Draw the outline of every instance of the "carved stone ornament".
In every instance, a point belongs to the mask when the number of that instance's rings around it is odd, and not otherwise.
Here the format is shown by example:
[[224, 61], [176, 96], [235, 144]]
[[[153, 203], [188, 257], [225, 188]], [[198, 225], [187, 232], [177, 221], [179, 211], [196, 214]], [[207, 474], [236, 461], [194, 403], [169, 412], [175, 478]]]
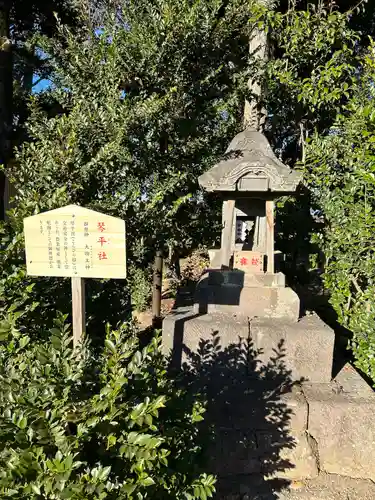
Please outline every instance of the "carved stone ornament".
[[236, 136], [231, 142], [225, 154], [226, 158], [199, 177], [199, 183], [206, 191], [240, 191], [255, 192], [264, 191], [293, 193], [296, 189], [301, 180], [301, 174], [285, 165], [276, 157], [266, 137], [259, 131], [247, 129]]

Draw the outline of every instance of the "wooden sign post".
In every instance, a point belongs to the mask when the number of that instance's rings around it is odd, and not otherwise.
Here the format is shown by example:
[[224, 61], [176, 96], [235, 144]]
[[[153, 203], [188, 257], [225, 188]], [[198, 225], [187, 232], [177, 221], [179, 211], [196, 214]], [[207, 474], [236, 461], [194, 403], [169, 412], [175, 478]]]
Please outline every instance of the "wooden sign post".
[[74, 205], [64, 207], [36, 215], [24, 219], [24, 227], [27, 274], [33, 276], [70, 277], [72, 282], [73, 345], [77, 348], [85, 331], [85, 291], [84, 278], [126, 278], [126, 270], [125, 222], [121, 219], [110, 216]]

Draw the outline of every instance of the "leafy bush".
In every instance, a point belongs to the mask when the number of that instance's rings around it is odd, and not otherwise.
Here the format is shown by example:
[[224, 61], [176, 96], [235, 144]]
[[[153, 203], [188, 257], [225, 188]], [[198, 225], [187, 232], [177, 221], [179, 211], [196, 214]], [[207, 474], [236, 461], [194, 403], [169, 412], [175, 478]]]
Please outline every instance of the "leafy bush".
[[150, 302], [152, 290], [152, 269], [150, 266], [145, 269], [137, 268], [136, 266], [132, 266], [129, 270], [129, 279], [131, 294], [132, 304], [133, 308], [137, 311], [142, 312], [146, 310]]
[[181, 277], [182, 283], [194, 283], [198, 281], [201, 277], [204, 271], [210, 267], [210, 262], [209, 257], [207, 251], [200, 250], [196, 250], [189, 255], [181, 264]]
[[340, 322], [353, 333], [352, 347], [356, 358], [356, 365], [375, 382], [375, 300], [375, 264], [374, 260], [375, 234], [374, 200], [375, 192], [375, 111], [373, 82], [375, 75], [375, 42], [361, 61], [361, 76], [353, 86], [351, 100], [338, 114], [335, 122], [326, 136], [315, 134], [307, 146], [305, 167], [307, 180], [311, 188], [315, 202], [322, 212], [325, 222], [323, 231], [314, 235], [315, 241], [325, 253], [325, 268], [324, 281], [331, 294], [331, 302], [338, 314]]
[[[296, 268], [297, 261], [307, 261], [310, 253], [315, 267], [324, 270], [323, 282], [340, 323], [353, 333], [352, 348], [359, 368], [375, 382], [375, 307], [374, 224], [375, 164], [374, 138], [375, 96], [373, 83], [375, 76], [375, 45], [368, 39], [369, 51], [361, 38], [361, 33], [353, 28], [353, 19], [361, 4], [347, 12], [340, 12], [336, 3], [321, 2], [317, 5], [310, 3], [305, 7], [292, 2], [285, 13], [260, 8], [254, 12], [269, 34], [274, 56], [266, 64], [264, 75], [267, 92], [265, 105], [271, 115], [267, 125], [275, 148], [289, 164], [296, 165], [303, 171], [305, 184], [310, 190], [296, 200], [288, 200], [278, 207], [280, 215], [278, 222], [283, 226], [279, 236], [282, 250], [289, 254]], [[294, 273], [300, 281], [302, 273]], [[316, 216], [311, 217], [311, 208]]]
[[32, 342], [26, 332], [17, 329], [17, 315], [9, 315], [0, 322], [0, 496], [5, 499], [133, 499], [205, 499], [213, 495], [215, 479], [211, 476], [199, 473], [197, 464], [200, 456], [198, 421], [202, 420], [203, 407], [167, 378], [164, 361], [159, 352], [157, 336], [142, 349], [130, 323], [115, 331], [107, 330], [104, 350], [96, 358], [87, 344], [78, 352], [73, 352], [70, 346], [70, 332], [63, 316], [58, 318], [47, 342]]

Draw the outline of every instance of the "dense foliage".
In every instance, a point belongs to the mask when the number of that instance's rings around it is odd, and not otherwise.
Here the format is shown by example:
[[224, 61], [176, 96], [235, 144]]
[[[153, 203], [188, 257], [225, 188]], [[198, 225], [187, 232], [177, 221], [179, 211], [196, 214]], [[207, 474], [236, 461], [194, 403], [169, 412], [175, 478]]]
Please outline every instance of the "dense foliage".
[[306, 175], [314, 195], [314, 199], [324, 214], [325, 222], [324, 231], [314, 235], [315, 241], [319, 244], [325, 255], [324, 283], [331, 292], [331, 302], [338, 314], [340, 322], [353, 333], [352, 344], [358, 367], [375, 381], [375, 329], [374, 316], [375, 268], [374, 256], [375, 240], [374, 194], [375, 184], [375, 121], [375, 95], [373, 84], [375, 73], [375, 47], [372, 41], [370, 50], [362, 60], [361, 74], [353, 88], [353, 94], [348, 102], [338, 115], [328, 134], [322, 136], [316, 133], [307, 146], [305, 163]]
[[130, 325], [124, 325], [117, 331], [107, 330], [104, 349], [99, 357], [94, 356], [89, 346], [75, 353], [70, 349], [71, 334], [62, 317], [57, 320], [48, 342], [34, 342], [27, 333], [16, 328], [15, 316], [0, 321], [0, 498], [35, 499], [80, 499], [84, 500], [117, 499], [207, 499], [213, 495], [215, 479], [199, 472], [199, 466], [202, 440], [197, 427], [204, 411], [201, 405], [167, 379], [164, 360], [159, 353], [157, 337], [142, 349]]
[[[53, 39], [41, 36], [34, 41], [47, 56], [53, 87], [33, 97], [27, 131], [29, 140], [22, 144], [7, 172], [15, 190], [14, 209], [10, 215], [2, 245], [1, 265], [10, 279], [3, 283], [5, 300], [9, 306], [20, 292], [19, 279], [26, 286], [32, 282], [25, 279], [23, 267], [22, 217], [72, 202], [124, 218], [127, 225], [129, 287], [112, 283], [103, 285], [119, 303], [118, 310], [127, 311], [128, 293], [141, 283], [146, 291], [150, 265], [157, 247], [191, 247], [215, 237], [214, 224], [216, 210], [198, 193], [197, 176], [215, 161], [239, 126], [247, 69], [248, 4], [245, 0], [199, 2], [163, 0], [153, 2], [137, 1], [103, 9], [100, 27], [84, 22], [78, 34], [64, 25], [60, 26], [58, 36]], [[40, 304], [41, 314], [50, 309], [50, 290], [47, 299], [38, 295], [39, 285], [30, 290], [31, 302]], [[47, 286], [56, 288], [55, 300], [68, 296], [61, 281], [47, 280]], [[55, 103], [55, 115], [45, 108], [46, 98]], [[103, 287], [98, 285], [91, 295], [100, 298]], [[145, 270], [142, 281], [139, 269]], [[110, 310], [107, 306], [95, 310]], [[61, 310], [67, 310], [62, 301]]]
[[282, 224], [279, 243], [296, 263], [298, 256], [312, 257], [312, 263], [323, 268], [323, 284], [330, 293], [330, 301], [338, 315], [339, 321], [353, 333], [352, 345], [357, 366], [375, 381], [375, 361], [373, 238], [373, 184], [374, 100], [373, 83], [374, 75], [373, 46], [368, 50], [359, 32], [354, 29], [360, 9], [339, 12], [334, 4], [320, 2], [316, 7], [312, 4], [301, 10], [296, 5], [285, 12], [272, 12], [261, 9], [257, 12], [262, 24], [269, 32], [273, 55], [266, 65], [265, 82], [267, 86], [266, 106], [272, 112], [268, 122], [270, 136], [275, 146], [287, 161], [303, 171], [305, 184], [310, 190], [302, 193], [296, 200], [283, 200], [278, 210]]
[[[149, 273], [156, 247], [188, 248], [214, 237], [214, 225], [208, 223], [217, 210], [197, 191], [197, 176], [218, 157], [239, 126], [247, 69], [248, 4], [244, 0], [199, 2], [160, 0], [152, 3], [138, 0], [134, 2], [97, 2], [101, 15], [91, 17], [82, 9], [78, 33], [61, 21], [53, 35], [37, 31], [31, 41], [36, 53], [43, 56], [51, 86], [30, 99], [25, 139], [5, 167], [14, 191], [13, 207], [0, 228], [0, 302], [1, 332], [0, 355], [0, 489], [2, 498], [57, 498], [96, 499], [113, 498], [207, 499], [214, 492], [214, 478], [198, 472], [202, 440], [196, 423], [202, 419], [203, 408], [167, 377], [156, 339], [141, 349], [137, 336], [128, 323], [103, 337], [103, 323], [120, 324], [129, 312], [129, 291], [135, 306], [144, 305], [149, 291]], [[129, 282], [87, 280], [87, 319], [91, 344], [76, 354], [70, 350], [70, 332], [60, 320], [54, 327], [56, 310], [67, 312], [70, 308], [70, 280], [26, 277], [24, 261], [23, 217], [73, 202], [126, 219]]]

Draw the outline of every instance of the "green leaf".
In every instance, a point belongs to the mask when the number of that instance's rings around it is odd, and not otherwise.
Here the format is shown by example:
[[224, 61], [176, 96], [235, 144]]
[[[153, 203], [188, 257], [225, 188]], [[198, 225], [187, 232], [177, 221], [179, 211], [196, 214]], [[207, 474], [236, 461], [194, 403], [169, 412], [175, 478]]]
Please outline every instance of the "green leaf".
[[147, 477], [146, 478], [142, 480], [143, 485], [147, 487], [152, 485], [156, 483], [155, 482], [152, 478], [152, 477], [149, 476]]
[[31, 484], [31, 487], [34, 493], [38, 495], [42, 494], [41, 493], [40, 487], [39, 486], [35, 484]]
[[106, 347], [112, 351], [112, 353], [115, 353], [116, 352], [116, 348], [114, 344], [111, 340], [107, 339], [105, 339], [105, 343]]

